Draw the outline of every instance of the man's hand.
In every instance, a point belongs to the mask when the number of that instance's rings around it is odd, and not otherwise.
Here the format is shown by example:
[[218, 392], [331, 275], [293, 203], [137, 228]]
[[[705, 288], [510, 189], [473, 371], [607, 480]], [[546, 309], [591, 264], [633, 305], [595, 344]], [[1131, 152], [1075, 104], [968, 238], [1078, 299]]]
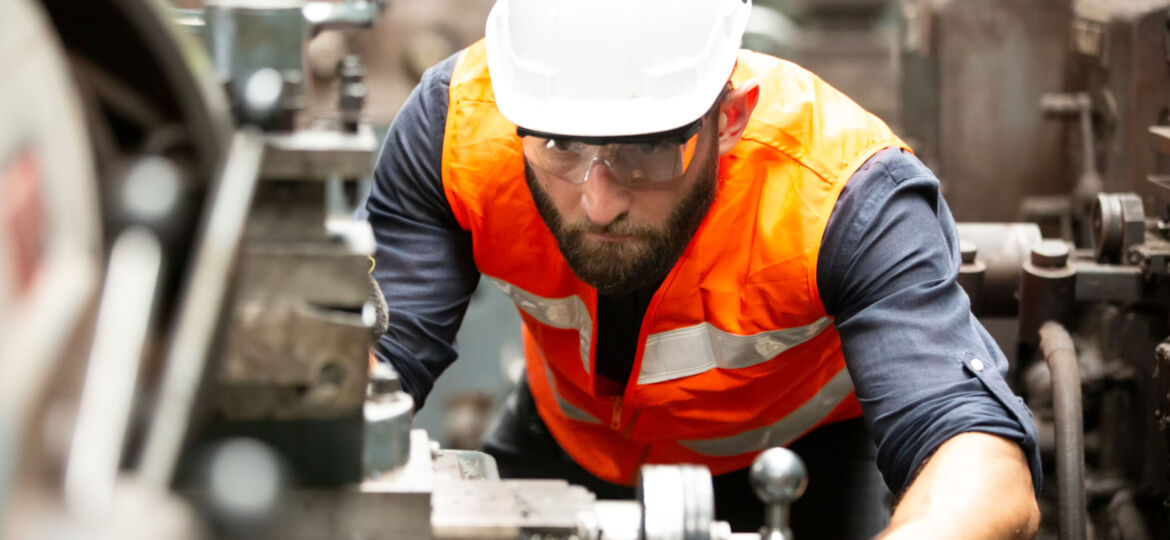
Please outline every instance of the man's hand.
[[879, 537], [883, 540], [928, 539], [1001, 539], [1034, 537], [1039, 525], [1040, 513], [1035, 499], [1029, 468], [1024, 454], [1017, 444], [997, 436], [981, 433], [963, 433], [946, 441], [926, 463], [896, 508], [889, 529]]

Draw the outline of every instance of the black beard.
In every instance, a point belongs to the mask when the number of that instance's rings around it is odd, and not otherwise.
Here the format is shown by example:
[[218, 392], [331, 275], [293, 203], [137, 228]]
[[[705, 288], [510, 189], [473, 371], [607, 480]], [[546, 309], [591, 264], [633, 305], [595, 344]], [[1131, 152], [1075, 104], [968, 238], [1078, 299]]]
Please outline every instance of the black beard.
[[[714, 201], [717, 183], [716, 147], [713, 143], [698, 171], [699, 177], [693, 187], [673, 210], [663, 230], [632, 224], [624, 214], [606, 226], [596, 226], [585, 219], [572, 223], [565, 223], [547, 194], [536, 181], [534, 172], [525, 162], [525, 176], [537, 210], [557, 242], [560, 251], [569, 267], [579, 279], [596, 288], [599, 294], [613, 296], [627, 295], [639, 289], [657, 288], [680, 257]], [[585, 240], [585, 233], [628, 235], [636, 237], [629, 242], [591, 244]]]

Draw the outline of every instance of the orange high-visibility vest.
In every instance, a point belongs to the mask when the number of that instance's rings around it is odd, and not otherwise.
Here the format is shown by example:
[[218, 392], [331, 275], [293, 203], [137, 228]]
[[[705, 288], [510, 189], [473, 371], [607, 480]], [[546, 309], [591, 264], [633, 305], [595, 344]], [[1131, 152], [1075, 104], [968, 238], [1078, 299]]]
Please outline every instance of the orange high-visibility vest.
[[597, 291], [577, 278], [563, 261], [554, 238], [536, 211], [524, 179], [521, 142], [495, 105], [482, 41], [462, 52], [452, 75], [442, 157], [442, 177], [446, 195], [457, 221], [471, 233], [476, 264], [518, 307], [522, 319], [529, 383], [540, 415], [560, 445], [582, 466], [606, 481], [632, 484], [642, 463], [701, 463], [718, 474], [748, 466], [758, 451], [789, 443], [817, 426], [861, 415], [832, 320], [825, 312], [816, 283], [817, 259], [824, 229], [845, 182], [871, 155], [886, 147], [905, 146], [885, 124], [815, 76], [793, 64], [758, 53], [741, 51], [732, 79], [736, 86], [751, 78], [760, 82], [760, 99], [740, 143], [720, 159], [718, 194], [695, 236], [651, 300], [641, 326], [631, 379], [621, 397], [599, 393], [595, 369]]

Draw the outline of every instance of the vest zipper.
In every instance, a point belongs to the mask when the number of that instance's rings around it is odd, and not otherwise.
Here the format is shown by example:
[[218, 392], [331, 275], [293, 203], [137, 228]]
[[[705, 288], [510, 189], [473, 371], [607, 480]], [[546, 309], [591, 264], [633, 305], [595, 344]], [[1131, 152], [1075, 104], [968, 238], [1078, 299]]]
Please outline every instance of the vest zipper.
[[635, 409], [631, 414], [630, 420], [626, 423], [625, 428], [622, 432], [622, 435], [627, 438], [630, 438], [635, 423], [639, 416], [641, 409]]
[[618, 430], [620, 427], [623, 401], [623, 397], [619, 395], [614, 398], [613, 410], [611, 418], [611, 429]]

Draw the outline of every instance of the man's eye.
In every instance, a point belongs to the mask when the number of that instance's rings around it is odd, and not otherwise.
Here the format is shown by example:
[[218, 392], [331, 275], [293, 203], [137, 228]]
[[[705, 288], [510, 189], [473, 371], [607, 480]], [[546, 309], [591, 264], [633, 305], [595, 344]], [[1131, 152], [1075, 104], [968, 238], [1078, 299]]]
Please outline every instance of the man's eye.
[[553, 149], [564, 152], [570, 150], [572, 142], [570, 142], [556, 139], [549, 139], [546, 145], [547, 149]]
[[637, 147], [640, 152], [646, 155], [650, 155], [662, 150], [666, 147], [666, 143], [662, 142], [657, 143], [648, 143], [638, 144]]

